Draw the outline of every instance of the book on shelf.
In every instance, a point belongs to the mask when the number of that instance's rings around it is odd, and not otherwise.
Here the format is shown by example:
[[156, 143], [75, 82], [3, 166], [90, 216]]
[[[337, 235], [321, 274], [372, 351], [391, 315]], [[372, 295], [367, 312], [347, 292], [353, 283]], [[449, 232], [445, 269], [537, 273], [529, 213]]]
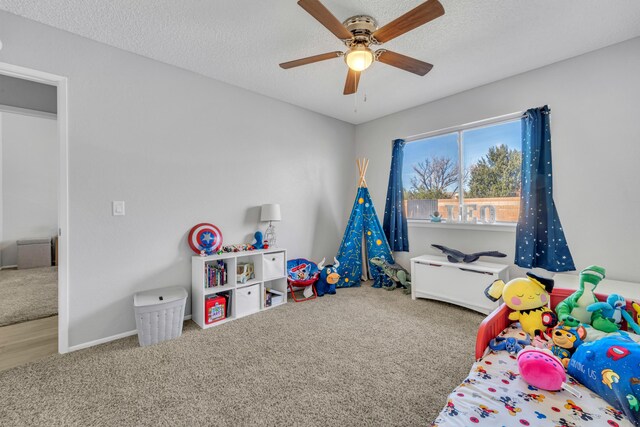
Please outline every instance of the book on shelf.
[[227, 271], [226, 264], [221, 260], [219, 260], [214, 263], [216, 264], [210, 263], [205, 264], [205, 288], [210, 288], [219, 286], [223, 286], [227, 284]]

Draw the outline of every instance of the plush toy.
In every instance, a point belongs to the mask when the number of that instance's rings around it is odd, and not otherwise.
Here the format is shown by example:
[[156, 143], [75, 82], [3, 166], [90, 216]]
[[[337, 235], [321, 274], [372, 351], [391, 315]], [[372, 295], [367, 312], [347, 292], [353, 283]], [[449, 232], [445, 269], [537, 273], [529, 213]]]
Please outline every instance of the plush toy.
[[561, 323], [555, 327], [551, 335], [553, 345], [551, 348], [552, 353], [559, 358], [566, 369], [573, 353], [584, 341], [586, 337], [586, 330], [583, 326], [573, 327], [567, 326]]
[[260, 231], [256, 231], [254, 235], [255, 241], [255, 243], [252, 243], [252, 246], [256, 249], [264, 249], [263, 236], [262, 232]]
[[409, 272], [400, 265], [396, 263], [392, 264], [382, 257], [374, 257], [370, 259], [370, 263], [379, 268], [392, 282], [391, 286], [386, 287], [387, 290], [393, 290], [400, 287], [404, 288], [404, 294], [411, 294], [411, 276]]
[[503, 337], [497, 337], [489, 342], [489, 346], [492, 350], [496, 351], [505, 350], [510, 354], [516, 354], [520, 352], [524, 347], [531, 344], [529, 337], [524, 340], [517, 340], [516, 338], [510, 337], [505, 338]]
[[485, 291], [485, 295], [493, 301], [497, 301], [501, 296], [505, 303], [513, 312], [509, 314], [509, 319], [513, 321], [519, 321], [523, 330], [533, 338], [540, 335], [550, 327], [555, 326], [556, 320], [555, 316], [548, 306], [549, 294], [553, 288], [554, 280], [540, 277], [528, 272], [526, 278], [516, 278], [505, 284], [503, 280], [495, 280]]
[[636, 315], [636, 323], [640, 324], [640, 304], [636, 303], [637, 302], [632, 302], [632, 306], [635, 311]]
[[320, 276], [318, 281], [316, 285], [317, 296], [322, 297], [325, 293], [332, 294], [330, 295], [336, 294], [336, 285], [340, 278], [340, 276], [337, 269], [340, 265], [339, 261], [334, 257], [334, 264], [325, 266], [325, 258], [318, 264], [318, 268], [320, 271]]
[[640, 328], [629, 313], [626, 310], [626, 301], [620, 294], [612, 294], [607, 297], [607, 301], [594, 303], [587, 307], [587, 311], [594, 312], [599, 310], [604, 318], [609, 320], [616, 324], [619, 329], [623, 319], [627, 321], [628, 327], [638, 334], [640, 334]]
[[496, 251], [488, 251], [478, 252], [470, 254], [466, 254], [458, 250], [449, 248], [445, 246], [433, 244], [431, 246], [441, 251], [445, 255], [446, 255], [449, 262], [456, 263], [462, 262], [465, 263], [472, 263], [478, 260], [481, 256], [497, 257], [502, 258], [507, 256], [506, 254]]
[[557, 305], [556, 310], [560, 321], [569, 326], [578, 326], [580, 322], [591, 325], [596, 329], [606, 332], [614, 332], [618, 330], [618, 326], [613, 322], [603, 317], [601, 311], [587, 312], [587, 307], [592, 304], [598, 302], [594, 292], [599, 283], [605, 278], [605, 269], [595, 265], [586, 268], [580, 272], [580, 285], [579, 289]]
[[606, 302], [598, 302], [590, 304], [586, 309], [589, 312], [601, 311], [603, 317], [612, 321], [618, 325], [620, 325], [622, 321], [622, 312], [626, 306], [626, 301], [620, 294], [610, 294], [607, 298]]
[[517, 355], [517, 362], [521, 378], [530, 385], [543, 390], [554, 391], [566, 390], [575, 395], [576, 397], [581, 398], [582, 396], [579, 390], [567, 384], [567, 376], [563, 365], [559, 359], [548, 350], [540, 349], [532, 347], [527, 347]]

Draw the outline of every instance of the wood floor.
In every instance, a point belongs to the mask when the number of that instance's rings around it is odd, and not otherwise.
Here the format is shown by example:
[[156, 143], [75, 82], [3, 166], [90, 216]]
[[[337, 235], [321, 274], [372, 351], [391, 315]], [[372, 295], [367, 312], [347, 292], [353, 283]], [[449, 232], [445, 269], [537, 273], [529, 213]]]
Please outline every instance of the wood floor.
[[8, 369], [33, 361], [41, 359], [49, 355], [57, 353], [58, 349], [58, 315], [46, 318], [30, 321], [2, 327], [0, 327], [0, 371]]

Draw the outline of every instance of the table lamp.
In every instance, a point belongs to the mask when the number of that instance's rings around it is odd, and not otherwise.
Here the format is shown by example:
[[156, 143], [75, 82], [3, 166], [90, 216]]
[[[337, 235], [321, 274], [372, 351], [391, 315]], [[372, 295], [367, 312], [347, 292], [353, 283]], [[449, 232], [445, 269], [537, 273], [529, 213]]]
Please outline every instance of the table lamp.
[[264, 204], [261, 208], [261, 222], [269, 222], [269, 225], [266, 231], [264, 236], [264, 240], [268, 243], [269, 247], [276, 247], [276, 233], [275, 228], [272, 223], [274, 221], [281, 221], [281, 212], [279, 204]]

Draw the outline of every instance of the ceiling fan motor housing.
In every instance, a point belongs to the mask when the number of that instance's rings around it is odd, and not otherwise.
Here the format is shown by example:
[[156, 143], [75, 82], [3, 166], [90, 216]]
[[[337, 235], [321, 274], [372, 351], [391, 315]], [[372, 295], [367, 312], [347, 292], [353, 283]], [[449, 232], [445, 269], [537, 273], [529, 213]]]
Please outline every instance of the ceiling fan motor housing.
[[354, 39], [345, 41], [348, 47], [355, 44], [363, 44], [367, 45], [372, 42], [371, 36], [378, 28], [376, 20], [370, 16], [366, 15], [357, 15], [349, 18], [343, 22], [343, 24], [351, 34], [352, 32]]

